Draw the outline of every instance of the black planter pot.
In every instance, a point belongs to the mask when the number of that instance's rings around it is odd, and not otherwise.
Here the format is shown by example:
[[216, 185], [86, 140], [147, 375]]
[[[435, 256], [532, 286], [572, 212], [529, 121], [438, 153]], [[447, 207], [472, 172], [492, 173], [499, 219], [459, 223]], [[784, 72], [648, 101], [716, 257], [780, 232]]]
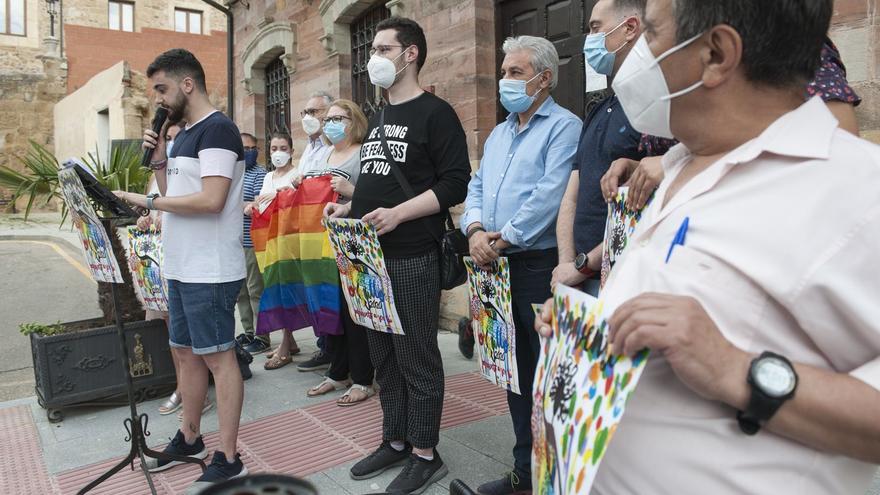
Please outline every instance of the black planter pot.
[[[40, 405], [47, 410], [48, 419], [53, 423], [63, 420], [62, 408], [100, 403], [107, 404], [115, 400], [126, 400], [126, 382], [123, 373], [117, 330], [115, 325], [88, 328], [89, 323], [99, 324], [100, 319], [62, 324], [65, 326], [84, 326], [89, 329], [51, 336], [30, 335], [37, 397]], [[176, 386], [176, 377], [169, 347], [167, 327], [163, 319], [124, 324], [136, 401], [152, 399], [174, 390]]]

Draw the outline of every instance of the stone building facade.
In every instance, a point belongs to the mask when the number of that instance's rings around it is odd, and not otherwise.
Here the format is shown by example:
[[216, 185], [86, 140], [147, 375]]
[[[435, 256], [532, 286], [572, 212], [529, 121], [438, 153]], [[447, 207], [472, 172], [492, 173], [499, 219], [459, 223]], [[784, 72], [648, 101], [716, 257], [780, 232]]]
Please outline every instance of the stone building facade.
[[[172, 47], [184, 47], [194, 52], [204, 63], [212, 99], [225, 109], [226, 102], [226, 20], [224, 15], [199, 0], [66, 0], [55, 3], [54, 23], [50, 21], [46, 0], [8, 0], [11, 9], [23, 9], [24, 27], [0, 27], [0, 165], [21, 169], [16, 156], [27, 154], [29, 138], [54, 151], [55, 136], [53, 107], [69, 94], [86, 85], [94, 76], [127, 61], [126, 70], [136, 78], [159, 52]], [[148, 110], [144, 83], [124, 90], [137, 92], [139, 119], [123, 118], [110, 120], [126, 126], [114, 129], [112, 135], [135, 139], [140, 136]], [[74, 121], [77, 114], [84, 114], [81, 122], [95, 121], [92, 114], [108, 111], [108, 103], [94, 103], [89, 107], [64, 107]], [[186, 29], [195, 33], [175, 31], [178, 11], [187, 15]], [[110, 100], [123, 89], [131, 77], [119, 77], [118, 87], [104, 95]], [[72, 148], [93, 150], [98, 142], [84, 142]], [[98, 136], [95, 130], [85, 130], [82, 135]], [[9, 191], [0, 190], [0, 201], [8, 197]], [[112, 10], [118, 8], [115, 26]]]

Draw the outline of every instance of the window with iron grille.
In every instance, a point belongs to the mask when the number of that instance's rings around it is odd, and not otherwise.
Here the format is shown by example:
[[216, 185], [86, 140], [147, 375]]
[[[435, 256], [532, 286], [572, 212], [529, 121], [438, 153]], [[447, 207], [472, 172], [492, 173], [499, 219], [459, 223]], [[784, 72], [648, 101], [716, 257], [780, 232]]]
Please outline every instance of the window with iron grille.
[[381, 21], [390, 17], [390, 11], [382, 3], [364, 13], [350, 25], [351, 39], [352, 69], [352, 91], [353, 101], [359, 104], [368, 118], [381, 106], [381, 89], [371, 83], [367, 70], [367, 64], [369, 60], [376, 26]]
[[277, 132], [290, 133], [290, 98], [289, 91], [290, 83], [287, 69], [280, 57], [268, 64], [265, 70], [266, 92], [266, 104], [265, 115], [266, 119], [265, 130], [266, 157], [270, 156], [269, 148], [272, 134]]

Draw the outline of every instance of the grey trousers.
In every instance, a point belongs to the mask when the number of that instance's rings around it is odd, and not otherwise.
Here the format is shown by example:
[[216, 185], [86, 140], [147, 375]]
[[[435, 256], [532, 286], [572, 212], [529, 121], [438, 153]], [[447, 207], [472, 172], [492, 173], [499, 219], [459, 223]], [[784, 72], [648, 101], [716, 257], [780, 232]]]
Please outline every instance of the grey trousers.
[[[246, 264], [246, 278], [241, 288], [237, 301], [237, 306], [244, 331], [247, 335], [255, 336], [256, 321], [259, 312], [260, 300], [264, 288], [262, 275], [257, 262], [253, 248], [243, 248], [245, 254]], [[269, 344], [269, 339], [268, 334], [255, 337]]]

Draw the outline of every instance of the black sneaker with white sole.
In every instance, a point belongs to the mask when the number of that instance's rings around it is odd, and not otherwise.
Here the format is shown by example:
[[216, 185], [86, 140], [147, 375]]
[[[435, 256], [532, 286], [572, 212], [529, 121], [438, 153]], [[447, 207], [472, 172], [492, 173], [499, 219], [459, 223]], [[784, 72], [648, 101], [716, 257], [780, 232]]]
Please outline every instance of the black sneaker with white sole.
[[297, 365], [298, 371], [306, 372], [311, 371], [315, 371], [329, 368], [332, 362], [332, 356], [324, 351], [318, 350], [313, 354], [311, 358]]
[[198, 494], [208, 486], [228, 480], [239, 478], [247, 476], [248, 471], [241, 460], [241, 455], [236, 452], [234, 462], [230, 463], [223, 452], [216, 450], [211, 462], [201, 476], [187, 489], [186, 494]]
[[[191, 445], [186, 443], [184, 435], [179, 429], [175, 436], [163, 451], [163, 453], [189, 457], [200, 460], [206, 458], [208, 454], [206, 447], [201, 436], [197, 437], [195, 443]], [[147, 457], [144, 461], [149, 472], [160, 472], [185, 463], [181, 461], [161, 460]]]
[[352, 479], [359, 480], [373, 478], [394, 467], [403, 465], [406, 461], [410, 453], [411, 448], [407, 445], [402, 451], [398, 451], [392, 447], [389, 441], [384, 441], [376, 450], [360, 461], [355, 464], [350, 470], [350, 475]]
[[433, 483], [438, 481], [445, 477], [448, 473], [448, 469], [443, 462], [439, 455], [435, 450], [433, 459], [429, 461], [415, 454], [410, 454], [409, 458], [403, 469], [400, 473], [389, 485], [386, 490], [386, 493], [395, 495], [410, 494], [421, 494]]

